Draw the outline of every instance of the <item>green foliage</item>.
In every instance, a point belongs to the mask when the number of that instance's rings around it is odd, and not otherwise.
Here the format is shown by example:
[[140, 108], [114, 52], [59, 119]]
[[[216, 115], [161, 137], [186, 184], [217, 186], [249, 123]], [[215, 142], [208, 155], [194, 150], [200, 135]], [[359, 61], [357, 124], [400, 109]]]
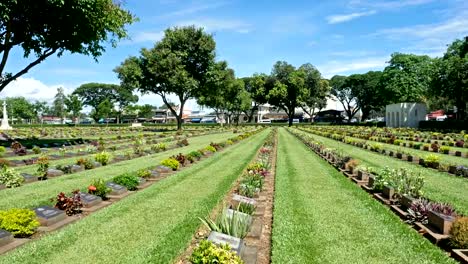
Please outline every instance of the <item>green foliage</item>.
[[451, 245], [455, 248], [463, 249], [467, 249], [468, 247], [468, 217], [460, 217], [456, 219], [456, 220], [453, 224], [450, 231], [450, 236], [451, 234], [450, 241]]
[[207, 151], [214, 153], [216, 152], [216, 148], [210, 145], [211, 146], [206, 146], [204, 149]]
[[33, 234], [38, 226], [39, 226], [39, 222], [37, 221], [35, 211], [28, 209], [19, 209], [13, 208], [15, 209], [11, 209], [4, 211], [0, 211], [0, 228], [7, 231], [11, 233], [16, 237], [27, 237]]
[[105, 200], [107, 199], [107, 195], [112, 191], [111, 188], [107, 187], [105, 181], [102, 179], [94, 179], [88, 188], [88, 193], [101, 197], [104, 201]]
[[143, 93], [155, 93], [161, 95], [165, 104], [175, 116], [177, 121], [178, 129], [181, 129], [182, 123], [182, 111], [176, 111], [165, 94], [173, 94], [181, 100], [178, 105], [182, 106], [190, 99], [205, 94], [204, 84], [207, 82], [207, 72], [211, 69], [214, 64], [215, 54], [215, 42], [212, 36], [204, 32], [203, 28], [197, 28], [193, 26], [186, 27], [178, 27], [167, 29], [162, 40], [156, 43], [154, 47], [150, 49], [142, 49], [139, 57], [131, 57], [125, 60], [120, 66], [115, 69], [122, 84], [125, 86], [136, 88]]
[[430, 154], [424, 157], [424, 161], [426, 165], [431, 166], [432, 164], [439, 163], [440, 161], [440, 157], [434, 154]]
[[80, 158], [76, 161], [76, 165], [83, 166], [87, 170], [92, 169], [94, 168], [94, 164], [92, 160], [88, 158]]
[[[23, 50], [23, 57], [29, 57], [33, 54], [35, 58], [27, 66], [15, 73], [4, 72], [5, 63], [0, 64], [0, 76], [5, 77], [0, 80], [0, 91], [13, 80], [26, 73], [29, 69], [55, 53], [59, 56], [67, 51], [71, 53], [89, 55], [96, 59], [105, 51], [107, 41], [114, 47], [118, 40], [127, 37], [125, 26], [136, 20], [129, 12], [121, 8], [120, 4], [110, 0], [96, 0], [91, 4], [86, 0], [70, 1], [45, 1], [39, 2], [17, 1], [8, 1], [7, 6], [0, 4], [1, 29], [0, 42], [9, 44], [0, 46], [0, 53], [3, 53], [5, 61], [11, 49], [18, 48]], [[65, 28], [73, 28], [73, 30], [62, 30]], [[6, 24], [11, 25], [6, 29]]]
[[175, 171], [176, 170], [178, 169], [180, 165], [179, 161], [175, 160], [177, 159], [171, 158], [167, 158], [169, 159], [166, 159], [162, 161], [161, 160], [161, 165], [168, 167]]
[[147, 169], [141, 169], [137, 171], [137, 177], [140, 177], [146, 179], [150, 177], [151, 177], [151, 171]]
[[136, 190], [138, 185], [139, 185], [139, 180], [137, 176], [133, 174], [129, 173], [127, 173], [114, 177], [112, 181], [117, 184], [121, 185], [125, 187], [129, 190], [132, 191]]
[[206, 240], [202, 240], [198, 246], [194, 250], [190, 258], [190, 262], [194, 264], [209, 264], [213, 263], [238, 264], [243, 264], [244, 262], [231, 250], [229, 245], [225, 244], [220, 246], [217, 246], [211, 242]]
[[224, 210], [213, 220], [209, 218], [201, 219], [204, 224], [212, 231], [214, 231], [229, 235], [235, 237], [243, 239], [247, 234], [249, 230], [251, 222], [251, 218], [234, 210], [232, 215], [229, 215], [227, 210]]
[[255, 205], [249, 203], [245, 203], [241, 202], [237, 208], [237, 211], [250, 215], [254, 215], [253, 214], [255, 211]]
[[105, 151], [103, 151], [103, 152], [95, 154], [94, 157], [95, 161], [100, 163], [104, 166], [105, 166], [110, 162], [111, 158], [111, 154]]
[[6, 148], [4, 146], [0, 146], [0, 157], [2, 157], [5, 153], [6, 152]]
[[38, 154], [42, 153], [41, 152], [41, 148], [37, 146], [34, 146], [32, 149], [33, 153]]
[[42, 156], [38, 158], [37, 163], [38, 167], [37, 170], [39, 177], [44, 178], [47, 176], [47, 172], [49, 168], [50, 164], [49, 156], [43, 155]]
[[449, 154], [449, 153], [451, 149], [450, 147], [446, 146], [441, 146], [439, 150], [440, 152], [445, 154]]
[[0, 168], [0, 184], [4, 185], [8, 188], [17, 187], [21, 186], [24, 182], [24, 178], [17, 172], [14, 169], [4, 166]]

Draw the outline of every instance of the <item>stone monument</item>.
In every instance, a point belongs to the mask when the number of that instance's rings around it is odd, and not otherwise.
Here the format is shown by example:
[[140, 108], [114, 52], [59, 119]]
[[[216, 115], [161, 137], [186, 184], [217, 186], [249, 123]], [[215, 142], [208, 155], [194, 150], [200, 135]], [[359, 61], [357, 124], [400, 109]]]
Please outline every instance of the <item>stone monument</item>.
[[6, 101], [3, 101], [3, 118], [1, 123], [0, 130], [10, 130], [13, 128], [9, 125], [8, 120], [8, 115], [6, 109]]

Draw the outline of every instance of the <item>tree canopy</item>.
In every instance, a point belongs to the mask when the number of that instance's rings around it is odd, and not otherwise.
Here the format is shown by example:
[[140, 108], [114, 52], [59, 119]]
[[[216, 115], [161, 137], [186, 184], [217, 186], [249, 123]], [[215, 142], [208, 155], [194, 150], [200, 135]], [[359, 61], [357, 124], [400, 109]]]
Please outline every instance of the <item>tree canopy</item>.
[[[176, 27], [165, 30], [165, 35], [162, 40], [156, 43], [152, 49], [142, 49], [139, 57], [131, 57], [125, 60], [115, 71], [121, 81], [122, 86], [127, 86], [135, 88], [144, 93], [152, 93], [160, 95], [163, 101], [177, 120], [178, 129], [182, 129], [182, 116], [184, 107], [187, 100], [198, 97], [203, 90], [207, 80], [207, 74], [215, 62], [215, 42], [212, 36], [204, 32], [203, 28], [197, 28], [193, 26], [186, 27]], [[169, 104], [169, 94], [175, 95], [179, 101], [179, 110]]]
[[[60, 56], [67, 52], [92, 56], [95, 60], [105, 52], [105, 43], [110, 43], [115, 46], [117, 41], [127, 37], [125, 26], [135, 21], [135, 17], [113, 0], [77, 0], [71, 1], [39, 0], [35, 1], [27, 0], [1, 0], [0, 6], [0, 92], [10, 83], [53, 54]], [[21, 48], [25, 58], [34, 57], [28, 64], [16, 72], [7, 72], [6, 67], [10, 52], [16, 47]]]

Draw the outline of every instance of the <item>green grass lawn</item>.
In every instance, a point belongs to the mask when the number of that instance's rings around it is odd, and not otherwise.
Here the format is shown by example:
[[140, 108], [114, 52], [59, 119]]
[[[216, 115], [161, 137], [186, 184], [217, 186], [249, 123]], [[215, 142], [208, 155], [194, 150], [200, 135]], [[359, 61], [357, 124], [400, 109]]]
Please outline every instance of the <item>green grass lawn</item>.
[[27, 244], [20, 248], [0, 257], [0, 263], [160, 263], [169, 263], [185, 250], [200, 223], [199, 217], [207, 216], [224, 197], [268, 135], [270, 131], [266, 130], [205, 160], [148, 188], [102, 210], [59, 231]]
[[403, 223], [392, 212], [370, 197], [357, 186], [344, 177], [325, 161], [319, 158], [297, 139], [284, 129], [279, 129], [278, 156], [275, 189], [273, 233], [272, 234], [272, 263], [416, 263], [455, 263], [440, 250]]
[[108, 180], [118, 175], [128, 171], [134, 171], [152, 166], [155, 167], [164, 159], [176, 154], [181, 153], [185, 154], [191, 151], [203, 148], [211, 142], [219, 142], [233, 136], [232, 132], [218, 134], [201, 136], [188, 139], [190, 144], [188, 146], [130, 160], [120, 162], [95, 169], [49, 179], [45, 181], [40, 181], [27, 184], [18, 188], [0, 190], [0, 209], [18, 208], [30, 208], [49, 203], [49, 200], [54, 197], [60, 192], [70, 192], [74, 189], [81, 188], [85, 188], [91, 183], [92, 179], [100, 178]]
[[407, 168], [420, 173], [425, 177], [425, 184], [423, 188], [424, 196], [432, 200], [444, 202], [452, 204], [460, 214], [468, 215], [468, 180], [465, 178], [458, 177], [431, 169], [422, 167], [416, 164], [411, 163], [366, 150], [331, 139], [313, 134], [310, 134], [317, 140], [323, 143], [328, 147], [340, 150], [354, 158], [360, 160], [362, 165], [363, 164], [377, 168], [383, 168], [387, 166], [391, 168]]
[[[432, 152], [421, 150], [419, 150], [407, 147], [397, 146], [396, 145], [379, 142], [373, 141], [367, 141], [371, 144], [375, 143], [382, 144], [383, 148], [387, 150], [401, 151], [403, 152], [410, 153], [411, 155], [423, 158], [428, 155], [431, 154], [440, 157], [442, 163], [447, 164], [463, 165], [468, 166], [468, 158], [463, 157], [459, 157], [445, 154]], [[356, 140], [365, 141], [364, 139], [354, 138], [356, 137], [349, 137], [347, 138], [351, 138]], [[453, 147], [450, 148], [454, 149]]]

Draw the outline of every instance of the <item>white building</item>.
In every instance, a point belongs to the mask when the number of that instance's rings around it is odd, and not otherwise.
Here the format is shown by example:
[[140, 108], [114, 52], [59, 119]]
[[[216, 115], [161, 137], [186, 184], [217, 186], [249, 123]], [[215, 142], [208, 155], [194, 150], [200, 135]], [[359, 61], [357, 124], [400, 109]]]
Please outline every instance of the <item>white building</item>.
[[419, 127], [419, 122], [425, 119], [427, 113], [427, 109], [425, 104], [417, 103], [399, 103], [386, 106], [386, 127], [411, 127], [415, 128]]

